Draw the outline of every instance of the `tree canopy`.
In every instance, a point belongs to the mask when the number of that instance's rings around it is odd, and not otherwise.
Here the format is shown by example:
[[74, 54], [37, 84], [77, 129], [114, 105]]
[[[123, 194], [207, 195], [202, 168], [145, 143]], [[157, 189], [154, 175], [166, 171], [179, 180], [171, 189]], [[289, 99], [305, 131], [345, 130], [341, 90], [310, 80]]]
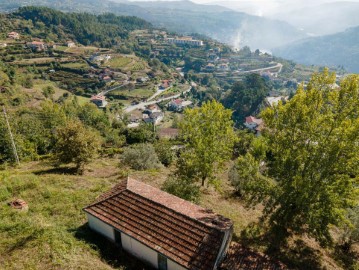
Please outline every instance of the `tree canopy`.
[[231, 89], [229, 93], [223, 100], [223, 104], [234, 111], [233, 115], [235, 119], [241, 123], [243, 122], [245, 117], [255, 113], [262, 102], [267, 95], [270, 89], [266, 82], [260, 75], [254, 73], [246, 75], [243, 81], [239, 81], [234, 84]]
[[359, 76], [349, 76], [341, 81], [340, 88], [335, 87], [335, 74], [330, 74], [327, 69], [322, 73], [314, 74], [306, 89], [301, 86], [293, 98], [285, 105], [280, 104], [273, 108], [267, 108], [261, 115], [267, 127], [263, 134], [268, 149], [265, 159], [265, 168], [264, 173], [273, 181], [268, 181], [264, 186], [262, 178], [251, 181], [258, 184], [251, 191], [253, 196], [265, 204], [264, 214], [269, 218], [271, 226], [285, 238], [291, 234], [299, 234], [306, 233], [323, 244], [331, 243], [331, 237], [329, 230], [331, 225], [340, 226], [346, 219], [346, 209], [358, 203], [359, 157]]
[[75, 163], [77, 172], [82, 173], [84, 169], [84, 165], [90, 162], [96, 155], [100, 146], [100, 138], [98, 134], [91, 130], [87, 128], [79, 121], [70, 121], [63, 127], [58, 129], [56, 135], [55, 156], [56, 160], [61, 163]]
[[233, 147], [236, 140], [236, 136], [233, 127], [233, 121], [231, 120], [232, 112], [224, 108], [223, 105], [214, 100], [204, 103], [201, 108], [185, 109], [183, 121], [179, 124], [180, 130], [180, 135], [184, 140], [186, 147], [185, 151], [181, 155], [179, 170], [184, 171], [192, 177], [201, 179], [203, 186], [206, 179], [212, 179], [217, 171], [218, 171], [226, 160], [230, 159], [233, 151]]

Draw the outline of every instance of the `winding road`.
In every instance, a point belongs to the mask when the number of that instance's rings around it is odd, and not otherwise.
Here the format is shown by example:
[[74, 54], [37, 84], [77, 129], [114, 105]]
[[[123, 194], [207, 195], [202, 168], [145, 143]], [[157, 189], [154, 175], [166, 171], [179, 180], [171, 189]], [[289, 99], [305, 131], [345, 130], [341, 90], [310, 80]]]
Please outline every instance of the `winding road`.
[[129, 106], [124, 108], [124, 112], [128, 113], [132, 111], [137, 109], [144, 108], [149, 105], [155, 104], [160, 102], [177, 98], [181, 96], [181, 94], [187, 93], [191, 90], [192, 86], [189, 87], [189, 88], [185, 90], [178, 94], [168, 97], [163, 98], [156, 100], [148, 101], [139, 103], [139, 104]]

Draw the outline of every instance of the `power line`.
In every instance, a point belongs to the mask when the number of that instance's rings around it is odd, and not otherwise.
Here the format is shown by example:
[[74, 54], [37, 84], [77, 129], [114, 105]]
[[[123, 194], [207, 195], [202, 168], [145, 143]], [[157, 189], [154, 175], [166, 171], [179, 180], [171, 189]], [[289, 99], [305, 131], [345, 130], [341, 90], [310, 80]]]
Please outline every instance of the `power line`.
[[15, 143], [12, 132], [11, 133], [11, 129], [6, 112], [5, 106], [3, 106], [3, 111], [4, 115], [7, 125], [11, 141], [14, 154], [15, 158], [16, 161], [19, 166], [20, 164], [19, 159]]

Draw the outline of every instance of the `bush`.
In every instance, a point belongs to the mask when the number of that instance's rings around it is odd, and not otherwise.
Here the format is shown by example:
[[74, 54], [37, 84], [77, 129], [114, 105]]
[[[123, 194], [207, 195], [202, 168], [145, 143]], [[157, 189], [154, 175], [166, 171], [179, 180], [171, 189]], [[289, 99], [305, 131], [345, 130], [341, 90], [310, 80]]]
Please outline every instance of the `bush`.
[[98, 134], [87, 128], [79, 121], [69, 121], [64, 127], [57, 130], [56, 138], [55, 153], [55, 158], [58, 163], [75, 163], [77, 172], [82, 174], [84, 170], [84, 165], [90, 162], [97, 154], [100, 147], [100, 138]]
[[156, 169], [161, 167], [161, 163], [160, 162], [153, 146], [154, 145], [148, 144], [136, 144], [124, 150], [124, 152], [122, 156], [122, 162], [133, 169], [138, 170]]
[[162, 188], [165, 191], [188, 201], [191, 201], [196, 203], [199, 201], [200, 195], [200, 187], [192, 180], [188, 178], [182, 177], [178, 177], [174, 175], [170, 175], [166, 180]]
[[155, 150], [160, 161], [163, 165], [167, 167], [172, 164], [172, 163], [174, 159], [174, 153], [172, 149], [171, 148], [172, 144], [168, 141], [163, 140], [158, 142], [154, 145], [155, 149]]

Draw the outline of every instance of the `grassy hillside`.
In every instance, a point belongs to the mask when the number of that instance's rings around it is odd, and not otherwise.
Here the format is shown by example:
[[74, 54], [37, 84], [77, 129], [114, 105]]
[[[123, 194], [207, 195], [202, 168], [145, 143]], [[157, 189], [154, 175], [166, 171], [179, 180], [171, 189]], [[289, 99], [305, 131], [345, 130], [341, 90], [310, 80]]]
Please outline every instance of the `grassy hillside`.
[[[43, 162], [35, 162], [23, 164], [18, 168], [0, 172], [0, 259], [1, 269], [135, 269], [148, 269], [127, 254], [122, 253], [108, 242], [87, 227], [85, 215], [82, 208], [92, 202], [98, 195], [107, 190], [122, 179], [122, 171], [117, 167], [118, 160], [98, 160], [90, 165], [84, 176], [76, 176], [66, 169], [55, 169]], [[205, 199], [205, 205], [215, 209], [237, 221], [236, 230], [244, 227], [253, 216], [245, 211], [239, 215], [230, 201], [221, 205], [214, 205], [213, 200]], [[168, 171], [160, 172], [133, 172], [134, 177], [160, 187]], [[23, 212], [13, 209], [6, 204], [14, 198], [21, 198], [29, 204], [29, 211]]]
[[310, 64], [328, 66], [344, 66], [348, 71], [359, 73], [359, 27], [355, 27], [340, 33], [326, 36], [306, 39], [274, 50], [274, 53], [279, 56], [296, 61], [303, 64]]
[[[96, 269], [144, 270], [148, 268], [126, 253], [122, 252], [101, 236], [88, 229], [86, 218], [82, 208], [89, 204], [99, 195], [120, 181], [129, 171], [118, 166], [118, 159], [102, 159], [93, 161], [82, 176], [73, 175], [71, 170], [64, 167], [55, 170], [47, 161], [23, 163], [17, 168], [8, 168], [0, 172], [0, 261], [1, 269]], [[220, 176], [223, 180], [220, 190], [205, 189], [201, 198], [201, 205], [232, 219], [235, 225], [235, 241], [239, 240], [248, 247], [264, 251], [266, 241], [254, 238], [259, 227], [253, 226], [261, 214], [261, 206], [250, 210], [244, 207], [245, 203], [234, 196], [233, 191], [226, 180], [228, 176], [224, 174]], [[321, 269], [325, 267], [330, 270], [348, 269], [341, 260], [350, 258], [342, 256], [333, 261], [331, 251], [320, 248], [318, 244], [308, 239], [302, 240], [298, 239], [290, 244], [284, 253], [271, 254], [284, 262], [294, 269]], [[160, 188], [169, 173], [169, 169], [162, 169], [158, 171], [130, 171], [131, 177]], [[27, 212], [12, 209], [7, 203], [15, 198], [20, 198], [28, 202], [29, 208]]]

